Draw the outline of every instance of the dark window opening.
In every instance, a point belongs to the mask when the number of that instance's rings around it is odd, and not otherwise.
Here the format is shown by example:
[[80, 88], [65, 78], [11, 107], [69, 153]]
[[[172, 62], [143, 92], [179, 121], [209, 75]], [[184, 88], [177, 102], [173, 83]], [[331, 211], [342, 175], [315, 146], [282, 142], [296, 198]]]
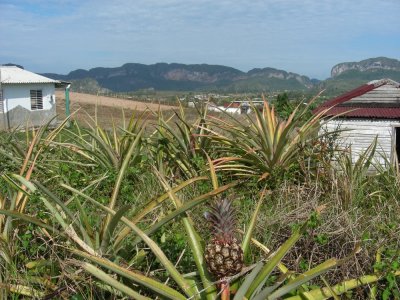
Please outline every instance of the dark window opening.
[[395, 127], [395, 148], [397, 157], [397, 161], [400, 162], [400, 127]]
[[243, 103], [240, 107], [240, 113], [242, 114], [246, 114], [248, 113], [249, 105], [247, 103]]
[[43, 109], [43, 101], [42, 90], [30, 90], [31, 109], [32, 110], [38, 110]]

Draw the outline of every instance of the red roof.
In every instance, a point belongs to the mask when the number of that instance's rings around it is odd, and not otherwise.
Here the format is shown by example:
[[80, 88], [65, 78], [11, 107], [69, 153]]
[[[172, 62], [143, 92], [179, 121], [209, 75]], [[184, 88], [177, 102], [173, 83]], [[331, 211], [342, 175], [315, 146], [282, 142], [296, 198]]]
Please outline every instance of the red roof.
[[225, 103], [224, 106], [226, 108], [237, 108], [241, 107], [241, 103], [237, 102], [232, 102], [228, 103]]
[[366, 107], [365, 103], [356, 104], [349, 106], [344, 103], [356, 97], [358, 97], [386, 84], [394, 84], [400, 88], [399, 84], [391, 80], [382, 79], [384, 80], [374, 81], [370, 82], [333, 99], [329, 100], [312, 111], [315, 114], [325, 111], [322, 115], [327, 116], [355, 117], [366, 118], [364, 117], [373, 118], [387, 118], [391, 119], [396, 118], [400, 118], [400, 107], [397, 106], [393, 107], [384, 106], [377, 103], [370, 104]]
[[[368, 108], [346, 107], [333, 107], [324, 113], [325, 116], [337, 116], [337, 115], [345, 117], [366, 118], [376, 118], [391, 119], [395, 119], [400, 118], [400, 108], [374, 108], [376, 107]], [[312, 112], [317, 113], [327, 108], [317, 108]]]

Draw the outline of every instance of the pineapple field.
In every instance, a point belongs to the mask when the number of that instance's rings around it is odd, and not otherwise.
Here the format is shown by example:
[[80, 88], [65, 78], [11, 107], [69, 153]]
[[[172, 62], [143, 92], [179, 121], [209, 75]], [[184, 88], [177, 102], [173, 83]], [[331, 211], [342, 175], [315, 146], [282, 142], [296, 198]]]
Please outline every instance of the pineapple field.
[[299, 104], [287, 118], [282, 118], [266, 100], [262, 110], [255, 107], [249, 115], [234, 116], [224, 113], [208, 112], [204, 105], [191, 111], [183, 107], [136, 111], [132, 110], [119, 121], [105, 123], [97, 115], [65, 119], [55, 129], [46, 125], [31, 130], [0, 133], [0, 299], [7, 299], [278, 299], [400, 299], [400, 169], [388, 163], [385, 168], [373, 160], [378, 145], [373, 144], [354, 162], [350, 152], [339, 148], [336, 142], [337, 132], [323, 133], [319, 130], [324, 121], [320, 115], [311, 115], [312, 99], [307, 105]]

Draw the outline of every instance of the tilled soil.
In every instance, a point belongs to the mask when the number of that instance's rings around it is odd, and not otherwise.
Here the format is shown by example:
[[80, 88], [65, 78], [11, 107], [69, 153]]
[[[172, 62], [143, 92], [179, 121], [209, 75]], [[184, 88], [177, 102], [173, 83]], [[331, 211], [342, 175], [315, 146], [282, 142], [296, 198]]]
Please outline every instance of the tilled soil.
[[[127, 122], [133, 113], [140, 114], [147, 111], [170, 110], [176, 109], [177, 107], [153, 103], [140, 102], [128, 99], [120, 99], [109, 97], [86, 94], [81, 93], [71, 92], [70, 95], [70, 111], [73, 119], [84, 125], [88, 123], [92, 123], [92, 125], [96, 115], [97, 117], [98, 123], [104, 127], [109, 127], [113, 125], [113, 123], [118, 126], [121, 125], [124, 119], [124, 117]], [[56, 91], [57, 107], [57, 112], [59, 121], [65, 118], [65, 96], [64, 91]]]

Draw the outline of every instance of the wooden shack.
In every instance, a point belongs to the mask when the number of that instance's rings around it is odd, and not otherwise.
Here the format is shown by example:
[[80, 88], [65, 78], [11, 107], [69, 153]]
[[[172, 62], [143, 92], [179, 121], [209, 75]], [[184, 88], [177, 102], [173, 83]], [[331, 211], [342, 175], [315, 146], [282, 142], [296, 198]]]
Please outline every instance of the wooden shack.
[[325, 110], [324, 116], [330, 118], [323, 129], [329, 131], [340, 130], [338, 141], [339, 145], [344, 148], [351, 147], [353, 159], [357, 159], [360, 153], [366, 149], [373, 141], [377, 136], [377, 147], [375, 156], [376, 160], [384, 164], [386, 160], [381, 156], [384, 156], [391, 161], [400, 161], [399, 157], [400, 151], [400, 84], [390, 79], [381, 79], [372, 81], [342, 95], [328, 101], [316, 108], [313, 112], [318, 113]]

